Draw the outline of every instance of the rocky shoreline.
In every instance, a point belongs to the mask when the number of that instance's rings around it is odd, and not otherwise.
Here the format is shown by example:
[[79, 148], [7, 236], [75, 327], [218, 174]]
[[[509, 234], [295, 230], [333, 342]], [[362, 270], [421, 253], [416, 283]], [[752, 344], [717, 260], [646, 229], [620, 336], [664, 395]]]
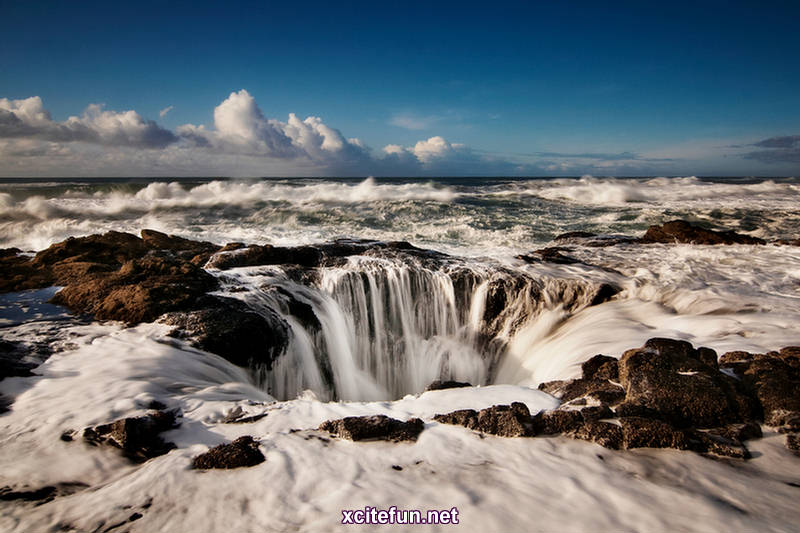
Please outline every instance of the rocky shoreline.
[[[559, 435], [593, 442], [612, 449], [675, 448], [717, 457], [749, 459], [746, 441], [762, 437], [762, 424], [787, 435], [786, 446], [800, 457], [800, 347], [791, 346], [769, 353], [728, 352], [719, 356], [712, 350], [678, 340], [654, 338], [618, 358], [599, 354], [583, 364], [580, 379], [542, 383], [539, 389], [561, 400], [559, 408], [534, 414], [522, 403], [438, 414], [430, 419], [401, 421], [382, 416], [354, 417], [326, 421], [317, 428], [303, 429], [352, 440], [414, 441], [432, 423], [458, 425], [477, 432], [502, 437], [534, 437]], [[408, 257], [435, 264], [448, 256], [406, 243], [344, 240], [315, 246], [281, 247], [236, 243], [220, 246], [143, 229], [141, 236], [116, 232], [68, 239], [32, 256], [13, 249], [0, 251], [0, 293], [63, 286], [51, 302], [100, 320], [118, 320], [130, 325], [158, 320], [175, 327], [175, 334], [244, 368], [256, 361], [268, 365], [287, 347], [287, 326], [280, 316], [255, 313], [239, 300], [208, 294], [220, 288], [220, 281], [205, 268], [223, 270], [244, 266], [282, 265], [296, 269], [300, 278], [313, 275], [313, 268], [340, 265], [352, 255]], [[180, 414], [156, 405], [148, 416], [122, 419], [76, 432], [66, 430], [61, 440], [70, 441], [79, 435], [89, 444], [114, 446], [136, 463], [167, 453], [175, 446], [159, 436], [180, 424]], [[564, 245], [605, 246], [623, 244], [681, 243], [765, 245], [763, 240], [729, 231], [720, 232], [699, 228], [680, 220], [649, 228], [643, 237], [605, 237], [589, 234], [565, 234], [555, 239], [556, 246], [519, 257], [526, 261], [545, 261], [566, 264], [578, 262], [564, 254]], [[252, 466], [264, 460], [254, 437], [244, 437], [195, 458], [193, 465], [198, 469]], [[0, 378], [32, 375], [32, 366], [21, 362], [15, 346], [3, 340]], [[489, 290], [486, 323], [503, 312], [504, 301]], [[590, 305], [596, 305], [613, 298], [620, 288], [599, 286]], [[464, 383], [436, 382], [429, 389], [470, 386]], [[257, 417], [233, 418], [228, 422], [250, 423]], [[783, 240], [773, 244], [797, 245], [799, 241]]]

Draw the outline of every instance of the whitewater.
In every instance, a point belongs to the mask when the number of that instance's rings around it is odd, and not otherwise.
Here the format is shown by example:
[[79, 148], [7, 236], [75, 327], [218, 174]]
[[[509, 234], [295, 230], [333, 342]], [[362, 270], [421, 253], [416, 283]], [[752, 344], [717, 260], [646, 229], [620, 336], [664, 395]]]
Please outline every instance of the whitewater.
[[[543, 382], [580, 376], [580, 364], [598, 353], [615, 357], [655, 336], [682, 339], [718, 351], [765, 352], [800, 343], [800, 247], [776, 245], [619, 244], [611, 247], [564, 243], [576, 263], [527, 262], [517, 257], [548, 245], [563, 232], [592, 232], [604, 237], [639, 236], [651, 225], [679, 218], [772, 241], [800, 237], [800, 179], [666, 178], [619, 179], [587, 177], [571, 179], [403, 179], [0, 180], [0, 247], [36, 252], [64, 239], [116, 230], [137, 234], [144, 228], [221, 245], [232, 242], [296, 246], [341, 240], [402, 241], [439, 253], [434, 261], [423, 256], [355, 255], [305, 276], [282, 266], [205, 268], [222, 282], [216, 294], [234, 298], [260, 314], [277, 313], [289, 327], [289, 344], [272, 364], [242, 368], [169, 335], [171, 327], [161, 322], [128, 327], [121, 323], [90, 321], [45, 302], [57, 289], [0, 296], [0, 334], [5, 341], [27, 344], [37, 376], [0, 380], [0, 395], [15, 399], [10, 411], [0, 415], [0, 486], [30, 487], [63, 484], [65, 494], [42, 505], [0, 501], [0, 529], [7, 531], [341, 531], [342, 508], [460, 509], [460, 525], [415, 526], [413, 530], [526, 531], [792, 531], [799, 521], [800, 461], [783, 447], [783, 435], [764, 429], [765, 438], [749, 444], [754, 459], [730, 463], [675, 450], [616, 451], [562, 437], [527, 439], [480, 436], [463, 428], [429, 421], [433, 414], [523, 401], [533, 413], [558, 406], [559, 400], [536, 389]], [[178, 449], [135, 466], [111, 450], [61, 441], [62, 433], [144, 413], [154, 400], [181, 411], [181, 426], [164, 434]], [[367, 414], [426, 418], [426, 429], [414, 444], [330, 440], [310, 431], [325, 420]], [[187, 467], [193, 456], [243, 435], [256, 436], [267, 461], [253, 468], [200, 473]], [[436, 378], [468, 382], [474, 387], [424, 392]], [[248, 424], [226, 424], [224, 418], [235, 410], [268, 416]], [[598, 304], [597, 294], [605, 286], [617, 287], [616, 295]], [[488, 325], [482, 318], [499, 300], [503, 308]], [[301, 319], [298, 301], [313, 319]], [[372, 528], [402, 531], [399, 525]]]

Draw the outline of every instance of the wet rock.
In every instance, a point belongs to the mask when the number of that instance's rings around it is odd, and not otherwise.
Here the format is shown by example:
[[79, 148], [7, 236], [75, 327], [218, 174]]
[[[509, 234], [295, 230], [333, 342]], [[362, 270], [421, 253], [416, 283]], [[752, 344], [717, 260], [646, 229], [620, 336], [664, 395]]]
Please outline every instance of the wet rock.
[[243, 409], [239, 406], [237, 406], [229, 412], [221, 421], [223, 423], [239, 424], [252, 423], [266, 417], [268, 413], [260, 413], [252, 415], [247, 415]]
[[554, 434], [566, 433], [574, 430], [581, 426], [584, 422], [583, 416], [579, 410], [567, 410], [558, 409], [540, 413], [533, 417], [532, 422], [534, 430], [537, 434], [551, 435]]
[[766, 244], [763, 239], [737, 233], [731, 230], [725, 231], [717, 231], [706, 229], [682, 220], [673, 220], [660, 226], [656, 225], [650, 226], [640, 241], [644, 243], [681, 243], [714, 245], [723, 244]]
[[684, 432], [664, 422], [658, 420], [636, 417], [624, 417], [619, 419], [623, 434], [623, 447], [627, 449], [636, 448], [663, 448], [690, 449], [689, 440]]
[[193, 458], [192, 463], [192, 467], [196, 469], [229, 469], [254, 466], [265, 461], [265, 457], [259, 449], [258, 443], [250, 436], [243, 436], [228, 444], [222, 444], [210, 449], [210, 450]]
[[785, 444], [788, 449], [792, 451], [796, 455], [800, 456], [800, 434], [797, 433], [793, 434], [787, 434]]
[[160, 434], [178, 426], [175, 411], [156, 411], [145, 416], [125, 418], [109, 423], [85, 429], [83, 433], [84, 440], [93, 445], [110, 445], [120, 449], [126, 457], [136, 462], [144, 462], [151, 458], [166, 454], [176, 447], [173, 443], [164, 441]]
[[263, 365], [270, 370], [274, 360], [283, 353], [288, 343], [288, 326], [279, 316], [274, 314], [267, 316], [251, 311], [243, 302], [229, 298], [213, 297], [208, 301], [213, 305], [207, 308], [194, 311], [167, 314], [161, 319], [164, 323], [179, 328], [171, 334], [176, 337], [190, 339], [192, 343], [199, 348], [219, 355], [239, 366], [248, 367], [256, 365]]
[[284, 247], [269, 245], [251, 245], [243, 248], [221, 251], [210, 259], [208, 266], [222, 270], [238, 267], [272, 265], [296, 265], [309, 268], [323, 266], [334, 266], [342, 263], [341, 259], [354, 255], [379, 255], [391, 252], [397, 252], [423, 258], [446, 257], [440, 253], [417, 248], [406, 242], [382, 242], [367, 240], [341, 239], [333, 242], [310, 246]]
[[586, 397], [611, 406], [618, 405], [625, 397], [625, 390], [621, 387], [606, 379], [581, 379], [562, 381], [546, 382], [539, 385], [539, 389], [560, 399], [564, 402], [568, 402], [579, 398]]
[[641, 416], [660, 419], [679, 428], [690, 427], [717, 427], [754, 418], [758, 411], [757, 406], [735, 379], [725, 375], [711, 365], [710, 351], [695, 350], [688, 342], [665, 339], [650, 339], [643, 347], [625, 352], [619, 361], [619, 379], [626, 392], [625, 402], [618, 406], [617, 413], [621, 416]]
[[210, 242], [196, 241], [184, 238], [178, 236], [170, 235], [150, 229], [142, 229], [141, 236], [144, 245], [153, 250], [167, 250], [180, 253], [189, 257], [193, 257], [199, 254], [210, 253], [216, 252], [220, 247]]
[[583, 379], [589, 380], [593, 379], [610, 380], [618, 380], [618, 359], [603, 355], [596, 355], [584, 362], [581, 366]]
[[34, 375], [32, 370], [38, 365], [21, 360], [25, 357], [24, 346], [17, 342], [13, 342], [0, 339], [0, 381], [8, 377], [26, 377]]
[[87, 488], [87, 484], [80, 482], [62, 482], [33, 489], [21, 488], [15, 489], [9, 486], [0, 487], [0, 501], [14, 501], [37, 502], [37, 506], [53, 500], [58, 497], [76, 493]]
[[370, 416], [348, 417], [342, 419], [325, 421], [319, 426], [319, 430], [326, 431], [338, 437], [355, 441], [368, 440], [386, 440], [395, 442], [402, 441], [415, 441], [424, 428], [424, 423], [419, 418], [412, 418], [405, 422], [382, 415], [374, 415]]
[[150, 255], [123, 263], [117, 271], [101, 276], [93, 276], [72, 282], [54, 296], [51, 303], [63, 305], [74, 311], [93, 315], [98, 319], [120, 320], [130, 324], [153, 321], [165, 312], [195, 309], [202, 306], [207, 299], [206, 294], [218, 286], [217, 280], [201, 268], [187, 261], [168, 256]]
[[441, 390], [447, 389], [458, 388], [472, 387], [471, 383], [446, 380], [445, 381], [439, 380], [435, 380], [424, 390], [428, 391]]
[[435, 415], [434, 420], [442, 423], [460, 425], [479, 432], [505, 437], [515, 437], [534, 436], [534, 431], [530, 413], [526, 405], [520, 402], [515, 402], [510, 405], [497, 405], [478, 411], [469, 409], [456, 411], [446, 414]]
[[529, 263], [545, 262], [564, 265], [581, 263], [578, 259], [564, 254], [567, 249], [560, 247], [549, 247], [537, 250], [530, 253], [531, 254], [518, 255], [517, 258]]
[[569, 434], [572, 438], [593, 442], [610, 449], [620, 449], [623, 445], [623, 432], [621, 427], [614, 423], [598, 421], [590, 421], [581, 425], [574, 431]]
[[752, 457], [750, 453], [740, 440], [725, 437], [715, 433], [696, 430], [687, 430], [686, 433], [689, 440], [690, 449], [696, 452], [714, 456], [741, 459], [748, 459]]
[[790, 348], [780, 352], [772, 352], [765, 354], [754, 354], [751, 361], [725, 364], [740, 376], [744, 385], [750, 389], [759, 402], [765, 423], [772, 426], [787, 426], [787, 431], [799, 423], [800, 413], [800, 368], [794, 366], [796, 350]]
[[740, 424], [731, 424], [727, 426], [719, 428], [711, 428], [707, 433], [718, 436], [725, 439], [736, 442], [742, 442], [753, 439], [762, 438], [763, 434], [760, 425], [754, 421]]

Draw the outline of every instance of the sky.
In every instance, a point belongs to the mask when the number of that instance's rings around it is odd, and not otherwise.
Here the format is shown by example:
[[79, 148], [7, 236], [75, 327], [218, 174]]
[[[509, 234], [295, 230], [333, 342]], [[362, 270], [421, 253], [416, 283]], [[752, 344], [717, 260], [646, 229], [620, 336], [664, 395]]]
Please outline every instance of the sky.
[[800, 176], [800, 2], [731, 2], [413, 2], [46, 2], [0, 0], [0, 176], [547, 176], [612, 175]]

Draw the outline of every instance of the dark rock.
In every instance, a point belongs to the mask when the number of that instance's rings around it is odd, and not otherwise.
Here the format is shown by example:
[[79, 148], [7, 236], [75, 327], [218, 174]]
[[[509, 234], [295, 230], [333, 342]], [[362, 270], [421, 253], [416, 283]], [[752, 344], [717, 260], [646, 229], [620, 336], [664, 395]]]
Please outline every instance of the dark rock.
[[54, 296], [52, 303], [63, 305], [74, 311], [91, 314], [98, 319], [120, 320], [132, 324], [154, 320], [165, 312], [196, 309], [205, 303], [207, 293], [218, 286], [217, 280], [201, 268], [187, 261], [168, 256], [149, 255], [123, 263], [118, 271], [98, 277], [93, 276], [69, 284]]
[[250, 436], [243, 436], [228, 444], [222, 444], [210, 449], [210, 450], [193, 458], [192, 463], [192, 467], [196, 469], [229, 469], [254, 466], [265, 461], [265, 457], [259, 449], [258, 443]]
[[566, 433], [574, 430], [581, 426], [584, 422], [583, 416], [579, 410], [569, 410], [558, 409], [539, 413], [532, 419], [534, 431], [538, 434], [552, 435], [553, 434]]
[[24, 348], [21, 344], [0, 339], [0, 381], [8, 377], [26, 377], [34, 375], [31, 370], [38, 365], [31, 363], [21, 360], [25, 355]]
[[198, 254], [215, 252], [221, 248], [213, 243], [196, 241], [172, 235], [168, 235], [151, 229], [142, 229], [141, 234], [143, 242], [147, 247], [155, 250], [169, 250], [175, 252], [182, 252], [191, 257]]
[[754, 418], [758, 411], [757, 405], [744, 392], [738, 381], [723, 374], [710, 365], [709, 352], [698, 352], [688, 342], [666, 339], [650, 339], [643, 347], [625, 352], [619, 361], [619, 377], [626, 393], [625, 402], [616, 409], [619, 416], [641, 416], [661, 419], [679, 428], [690, 427], [717, 427]]
[[786, 350], [783, 354], [776, 352], [754, 355], [753, 360], [746, 365], [738, 368], [742, 373], [742, 382], [753, 391], [763, 411], [763, 418], [766, 424], [773, 426], [792, 426], [800, 415], [800, 368], [793, 366], [793, 350]]
[[622, 428], [618, 425], [613, 423], [598, 421], [589, 421], [579, 427], [568, 435], [574, 438], [594, 442], [609, 449], [618, 449], [622, 448], [623, 442], [623, 435]]
[[48, 287], [53, 284], [53, 277], [51, 273], [41, 268], [34, 264], [32, 258], [24, 255], [18, 255], [19, 250], [15, 248], [10, 249], [3, 249], [0, 255], [0, 291], [1, 293]]
[[674, 220], [659, 226], [655, 225], [650, 227], [640, 241], [646, 243], [682, 243], [715, 245], [722, 244], [766, 244], [763, 239], [740, 234], [730, 230], [721, 232], [702, 228], [682, 220]]
[[589, 306], [593, 306], [601, 304], [611, 300], [611, 299], [622, 291], [621, 287], [608, 283], [603, 283], [598, 286], [596, 291], [592, 299], [589, 304]]
[[266, 417], [268, 413], [260, 413], [253, 415], [247, 415], [240, 406], [236, 406], [222, 419], [222, 423], [230, 423], [239, 424], [252, 423]]
[[618, 380], [618, 359], [603, 355], [596, 355], [584, 362], [581, 366], [583, 379], [589, 380], [593, 379]]
[[157, 411], [144, 416], [121, 419], [111, 423], [85, 429], [83, 433], [84, 440], [93, 445], [104, 444], [113, 446], [122, 450], [125, 456], [136, 462], [143, 462], [147, 460], [167, 453], [176, 447], [173, 443], [165, 442], [159, 434], [174, 428], [178, 426], [175, 413], [171, 411]]
[[248, 367], [260, 363], [271, 369], [273, 361], [283, 353], [288, 343], [288, 325], [277, 315], [264, 316], [249, 309], [244, 303], [230, 298], [210, 297], [207, 301], [212, 305], [207, 308], [194, 311], [167, 314], [161, 319], [164, 323], [180, 328], [172, 334], [178, 337], [191, 339], [192, 343], [199, 348], [219, 355], [239, 366]]
[[786, 447], [800, 457], [800, 434], [794, 433], [796, 434], [787, 434], [786, 439]]
[[124, 263], [144, 255], [148, 249], [143, 240], [129, 233], [111, 231], [104, 234], [77, 238], [71, 237], [64, 241], [52, 245], [48, 248], [36, 254], [34, 264], [41, 267], [52, 266], [63, 261], [74, 262], [83, 262], [103, 264], [118, 268]]
[[621, 387], [613, 383], [606, 379], [574, 379], [576, 380], [548, 382], [539, 385], [539, 389], [559, 398], [564, 402], [568, 402], [582, 397], [586, 397], [594, 399], [604, 404], [613, 406], [622, 401], [625, 397], [625, 390]]
[[584, 421], [591, 421], [609, 418], [613, 418], [615, 414], [607, 405], [600, 405], [598, 406], [589, 406], [578, 409]]
[[519, 255], [516, 257], [528, 263], [547, 262], [557, 264], [571, 264], [582, 263], [577, 259], [563, 254], [567, 249], [560, 247], [548, 247], [531, 252], [530, 254]]
[[76, 493], [87, 488], [87, 484], [80, 482], [63, 482], [29, 490], [19, 489], [15, 489], [8, 486], [0, 487], [0, 501], [20, 501], [35, 502], [39, 505], [49, 502], [58, 497]]
[[429, 391], [449, 389], [456, 388], [472, 387], [471, 383], [447, 380], [445, 381], [439, 380], [435, 380], [424, 390]]
[[460, 425], [479, 432], [505, 437], [525, 437], [535, 435], [528, 406], [520, 402], [515, 402], [510, 405], [497, 405], [478, 411], [469, 409], [455, 411], [450, 413], [436, 415], [433, 419], [441, 423]]
[[753, 439], [762, 438], [763, 434], [760, 425], [754, 421], [740, 424], [731, 424], [727, 426], [719, 428], [713, 428], [707, 431], [708, 434], [714, 435], [736, 442], [742, 442]]
[[753, 358], [753, 354], [747, 352], [741, 351], [730, 351], [732, 352], [727, 352], [718, 357], [718, 362], [719, 366], [727, 366], [731, 365], [735, 363], [749, 363]]
[[424, 423], [419, 418], [412, 418], [405, 422], [390, 418], [384, 415], [371, 415], [373, 416], [347, 417], [342, 419], [325, 421], [319, 426], [320, 430], [329, 432], [333, 435], [355, 441], [368, 440], [409, 441], [415, 441], [424, 428]]
[[722, 436], [716, 433], [697, 430], [686, 430], [686, 434], [689, 441], [689, 449], [699, 453], [708, 454], [715, 456], [739, 459], [747, 459], [751, 458], [751, 454], [743, 444], [739, 440]]
[[664, 422], [658, 420], [636, 417], [624, 417], [619, 419], [623, 434], [623, 447], [627, 449], [644, 447], [651, 448], [666, 448], [689, 449], [689, 440], [684, 432]]

